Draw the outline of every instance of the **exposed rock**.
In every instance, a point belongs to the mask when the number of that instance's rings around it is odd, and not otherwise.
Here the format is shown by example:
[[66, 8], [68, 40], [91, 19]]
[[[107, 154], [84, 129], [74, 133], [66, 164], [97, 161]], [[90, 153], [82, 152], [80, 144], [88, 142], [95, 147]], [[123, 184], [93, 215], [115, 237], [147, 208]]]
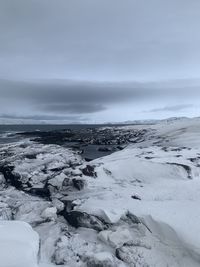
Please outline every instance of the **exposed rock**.
[[73, 186], [80, 191], [81, 190], [83, 189], [85, 185], [85, 181], [81, 179], [74, 178], [72, 181], [73, 182]]
[[76, 228], [81, 227], [89, 228], [93, 229], [97, 231], [102, 231], [108, 228], [108, 223], [107, 225], [104, 221], [97, 217], [93, 215], [88, 214], [84, 212], [76, 211], [72, 211], [70, 212], [65, 212], [63, 215], [70, 225]]
[[95, 171], [95, 167], [90, 165], [85, 165], [87, 166], [83, 169], [82, 170], [83, 174], [86, 176], [92, 177], [96, 177], [97, 175]]
[[5, 184], [6, 186], [6, 181], [3, 174], [0, 174], [0, 188], [4, 188]]
[[48, 187], [44, 186], [46, 187], [40, 188], [32, 188], [27, 191], [29, 194], [40, 197], [44, 198], [49, 200], [51, 195], [49, 190]]
[[129, 212], [128, 213], [127, 211], [126, 216], [133, 224], [140, 224], [141, 222], [141, 220], [135, 215]]
[[56, 206], [56, 208], [58, 212], [58, 213], [64, 210], [65, 206], [63, 202], [55, 198], [55, 199], [52, 200], [52, 203], [55, 208]]
[[0, 220], [12, 220], [13, 218], [12, 209], [5, 203], [0, 203]]
[[20, 175], [19, 174], [15, 174], [14, 171], [14, 166], [4, 165], [2, 166], [0, 166], [0, 173], [2, 173], [7, 183], [13, 186], [17, 189], [22, 189], [23, 185], [23, 184], [20, 179]]
[[121, 146], [119, 146], [115, 147], [119, 150], [123, 150], [125, 148]]
[[50, 220], [54, 220], [53, 221], [57, 218], [57, 208], [55, 207], [48, 207], [50, 208], [46, 208], [41, 215], [42, 217], [42, 218]]
[[28, 159], [36, 159], [37, 158], [37, 154], [33, 154], [35, 153], [31, 154], [27, 154], [24, 156]]
[[108, 252], [100, 252], [102, 253], [97, 253], [94, 255], [93, 255], [86, 260], [87, 267], [115, 267], [117, 266], [113, 256]]
[[62, 200], [64, 207], [64, 208], [61, 214], [62, 215], [64, 216], [65, 213], [68, 213], [72, 211], [76, 205], [76, 204], [73, 203], [73, 200]]
[[152, 233], [151, 229], [148, 227], [144, 220], [140, 219], [140, 218], [133, 214], [128, 211], [126, 215], [126, 217], [131, 223], [136, 224], [140, 224], [144, 226], [150, 233]]
[[48, 179], [48, 184], [49, 184], [54, 187], [54, 188], [58, 190], [62, 189], [63, 183], [66, 178], [65, 174], [62, 173], [60, 174], [49, 180]]
[[150, 267], [150, 266], [146, 261], [141, 250], [141, 253], [140, 250], [141, 246], [143, 251], [143, 249], [150, 249], [149, 247], [147, 248], [143, 245], [139, 243], [133, 244], [129, 243], [131, 244], [125, 244], [121, 247], [116, 249], [116, 250], [115, 254], [118, 259], [128, 264], [128, 266], [135, 267], [135, 266]]
[[67, 177], [63, 180], [62, 185], [62, 187], [69, 187], [73, 185], [72, 183], [72, 179], [71, 179]]
[[112, 151], [112, 149], [107, 147], [100, 147], [99, 146], [98, 151], [103, 152], [108, 152]]
[[91, 158], [87, 158], [86, 156], [85, 161], [88, 162], [92, 161], [92, 159]]
[[137, 200], [141, 200], [141, 197], [135, 194], [135, 195], [130, 196], [133, 197], [131, 198]]

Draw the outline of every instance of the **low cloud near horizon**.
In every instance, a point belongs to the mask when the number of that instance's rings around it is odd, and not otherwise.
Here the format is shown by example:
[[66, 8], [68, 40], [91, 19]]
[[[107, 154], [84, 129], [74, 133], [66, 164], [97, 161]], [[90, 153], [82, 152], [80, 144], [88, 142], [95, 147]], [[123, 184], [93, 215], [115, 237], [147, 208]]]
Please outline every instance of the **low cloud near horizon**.
[[[171, 115], [175, 113], [184, 112], [194, 108], [193, 104], [184, 103], [186, 98], [190, 103], [194, 102], [193, 96], [200, 96], [199, 87], [195, 84], [189, 88], [182, 85], [188, 82], [182, 81], [174, 83], [112, 83], [88, 82], [58, 81], [54, 80], [50, 81], [31, 81], [27, 82], [21, 81], [16, 81], [0, 80], [0, 103], [1, 109], [0, 118], [15, 119], [34, 120], [38, 121], [43, 120], [49, 121], [53, 120], [69, 122], [75, 121], [84, 122], [101, 122], [120, 121], [151, 118], [151, 113], [157, 113], [156, 118], [162, 118], [162, 114], [167, 114]], [[139, 116], [135, 114], [140, 107], [141, 113]], [[179, 99], [179, 104], [175, 105], [176, 99]], [[144, 113], [141, 108], [145, 106], [146, 111]], [[128, 109], [128, 113], [123, 112]], [[131, 114], [131, 110], [136, 112]]]

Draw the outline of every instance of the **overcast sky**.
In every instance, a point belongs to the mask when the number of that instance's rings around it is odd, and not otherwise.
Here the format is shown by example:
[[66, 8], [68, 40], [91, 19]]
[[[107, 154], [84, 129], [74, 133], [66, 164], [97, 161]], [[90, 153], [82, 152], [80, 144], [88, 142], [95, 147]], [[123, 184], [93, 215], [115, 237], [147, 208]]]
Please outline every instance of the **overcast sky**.
[[58, 122], [77, 123], [123, 121], [140, 119], [163, 118], [175, 116], [200, 116], [200, 0], [194, 0], [0, 0], [0, 117], [8, 121], [12, 120]]

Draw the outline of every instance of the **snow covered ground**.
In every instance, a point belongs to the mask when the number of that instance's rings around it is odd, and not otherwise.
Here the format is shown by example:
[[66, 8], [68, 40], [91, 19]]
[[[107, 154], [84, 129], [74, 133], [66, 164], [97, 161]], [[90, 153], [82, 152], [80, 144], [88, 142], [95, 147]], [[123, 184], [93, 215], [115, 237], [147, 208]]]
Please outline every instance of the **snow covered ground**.
[[3, 267], [37, 267], [38, 260], [39, 254], [39, 237], [37, 233], [33, 231], [31, 227], [27, 223], [16, 221], [0, 221], [0, 266]]
[[[40, 236], [40, 267], [46, 267], [59, 265], [73, 267], [98, 267], [123, 267], [128, 266], [149, 267], [193, 267], [200, 266], [200, 213], [198, 212], [200, 203], [200, 119], [183, 119], [177, 120], [163, 121], [158, 124], [152, 125], [124, 126], [122, 131], [140, 131], [147, 128], [147, 134], [141, 139], [137, 138], [125, 149], [87, 163], [76, 153], [60, 146], [39, 144], [29, 141], [3, 145], [0, 149], [1, 158], [0, 163], [0, 216], [4, 225], [7, 219], [8, 227], [3, 233], [9, 232], [10, 221], [17, 220], [29, 223]], [[33, 234], [28, 240], [36, 245], [37, 235]], [[0, 250], [0, 259], [4, 256]], [[0, 267], [14, 266], [7, 264]]]

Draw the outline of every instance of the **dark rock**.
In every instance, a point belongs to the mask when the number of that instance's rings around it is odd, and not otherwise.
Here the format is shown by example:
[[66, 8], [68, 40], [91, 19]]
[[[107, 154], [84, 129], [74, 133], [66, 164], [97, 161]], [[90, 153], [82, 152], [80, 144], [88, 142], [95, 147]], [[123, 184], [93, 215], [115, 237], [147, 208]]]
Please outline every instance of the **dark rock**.
[[63, 212], [62, 213], [63, 217], [65, 213], [68, 213], [72, 211], [76, 205], [76, 204], [73, 203], [73, 200], [61, 200], [64, 204], [65, 206]]
[[121, 146], [119, 146], [115, 147], [119, 150], [123, 150], [125, 148]]
[[93, 177], [97, 177], [97, 175], [95, 171], [95, 167], [90, 165], [87, 165], [83, 170], [82, 168], [82, 173], [86, 176]]
[[106, 147], [99, 147], [98, 150], [100, 152], [111, 152], [112, 150], [110, 148]]
[[37, 158], [37, 154], [28, 154], [24, 156], [28, 159], [36, 159]]
[[146, 156], [145, 159], [150, 160], [150, 159], [154, 159], [155, 157]]
[[50, 171], [55, 172], [60, 172], [64, 170], [65, 169], [64, 165], [63, 167], [54, 168], [50, 169]]
[[73, 182], [73, 186], [80, 191], [81, 190], [83, 189], [85, 185], [85, 181], [81, 179], [74, 178], [72, 181]]
[[65, 178], [63, 181], [62, 186], [65, 187], [69, 187], [73, 185], [72, 183], [72, 179], [68, 178]]
[[83, 227], [93, 229], [99, 232], [100, 231], [106, 230], [108, 228], [108, 224], [106, 223], [101, 219], [96, 216], [88, 214], [84, 212], [76, 211], [72, 211], [70, 212], [65, 212], [63, 215], [67, 221], [70, 225], [76, 228]]
[[61, 145], [66, 142], [66, 140], [70, 139], [71, 138], [75, 135], [71, 130], [56, 130], [52, 131], [40, 131], [26, 132], [16, 133], [19, 135], [31, 137], [33, 137], [33, 141], [35, 141], [44, 144], [56, 144]]
[[134, 224], [140, 224], [141, 222], [141, 220], [135, 215], [129, 212], [127, 212], [126, 217]]
[[26, 192], [32, 195], [47, 199], [48, 200], [49, 200], [51, 195], [49, 190], [48, 187], [45, 186], [44, 188], [32, 188]]
[[95, 255], [93, 256], [92, 257], [87, 259], [86, 262], [87, 265], [85, 266], [90, 267], [114, 267], [117, 265], [110, 259], [102, 259], [104, 258], [100, 259], [96, 258]]
[[131, 223], [136, 224], [141, 224], [151, 233], [152, 233], [151, 229], [148, 227], [144, 220], [140, 219], [140, 218], [133, 214], [128, 211], [126, 215], [127, 218]]
[[2, 173], [3, 174], [5, 179], [7, 183], [15, 187], [16, 189], [21, 190], [23, 188], [23, 184], [21, 180], [20, 180], [21, 178], [19, 174], [14, 173], [14, 166], [4, 165], [5, 166], [0, 166], [0, 173]]
[[108, 175], [111, 176], [112, 174], [113, 173], [109, 170], [105, 168], [103, 168], [104, 172]]
[[139, 196], [135, 195], [131, 196], [132, 198], [132, 199], [138, 200], [142, 200], [141, 199]]
[[192, 163], [196, 163], [198, 159], [199, 158], [188, 158], [188, 161], [189, 159]]
[[92, 159], [90, 158], [85, 158], [85, 161], [88, 162], [92, 161]]
[[116, 258], [122, 261], [124, 261], [124, 258], [122, 248], [117, 248], [115, 252], [115, 254]]

